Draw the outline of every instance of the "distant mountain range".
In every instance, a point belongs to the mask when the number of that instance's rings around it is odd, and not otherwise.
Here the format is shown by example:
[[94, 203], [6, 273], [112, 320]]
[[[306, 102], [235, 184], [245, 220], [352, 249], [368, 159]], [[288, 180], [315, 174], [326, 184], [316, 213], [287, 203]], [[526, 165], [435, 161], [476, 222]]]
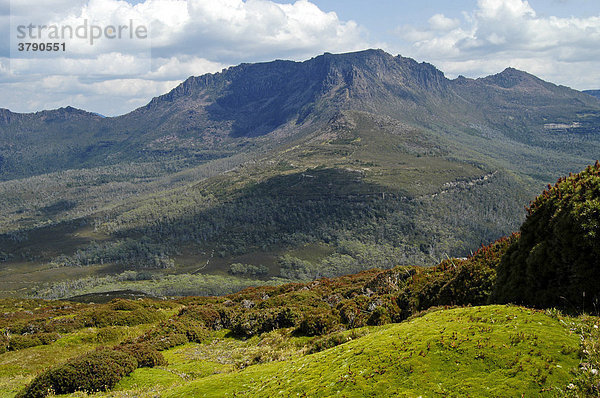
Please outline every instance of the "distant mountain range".
[[[315, 129], [342, 111], [360, 111], [393, 118], [408, 124], [448, 135], [449, 130], [481, 137], [508, 138], [528, 145], [548, 147], [548, 132], [558, 129], [547, 126], [569, 126], [576, 121], [578, 133], [596, 132], [598, 102], [574, 90], [545, 82], [529, 74], [510, 68], [499, 74], [475, 80], [462, 77], [450, 81], [432, 65], [401, 57], [394, 57], [380, 50], [368, 50], [363, 52], [337, 55], [326, 54], [304, 62], [280, 61], [256, 64], [242, 64], [219, 73], [190, 78], [168, 93], [154, 99], [147, 105], [123, 116], [107, 118], [70, 107], [30, 114], [18, 114], [0, 109], [0, 154], [3, 160], [0, 170], [3, 179], [41, 174], [56, 170], [114, 164], [129, 160], [142, 161], [164, 157], [170, 159], [174, 156], [197, 160], [229, 155], [258, 138], [293, 130], [285, 135], [295, 135], [304, 128]], [[593, 111], [583, 119], [576, 114], [588, 110]]]
[[584, 90], [583, 92], [587, 94], [595, 97], [600, 98], [600, 90]]
[[[109, 118], [70, 107], [28, 114], [0, 110], [0, 219], [2, 272], [8, 291], [30, 285], [18, 285], [25, 271], [32, 285], [93, 275], [115, 274], [127, 269], [167, 269], [174, 274], [192, 272], [224, 274], [231, 263], [267, 266], [267, 273], [257, 277], [284, 276], [295, 278], [342, 274], [379, 263], [431, 264], [447, 255], [464, 255], [481, 244], [515, 230], [523, 219], [523, 207], [543, 185], [593, 162], [600, 152], [600, 100], [590, 95], [545, 81], [511, 67], [496, 75], [475, 79], [461, 77], [451, 80], [433, 66], [374, 49], [350, 54], [324, 54], [304, 62], [280, 61], [235, 66], [215, 74], [191, 77], [170, 92], [125, 115]], [[66, 277], [62, 271], [48, 271], [48, 264], [88, 266]]]

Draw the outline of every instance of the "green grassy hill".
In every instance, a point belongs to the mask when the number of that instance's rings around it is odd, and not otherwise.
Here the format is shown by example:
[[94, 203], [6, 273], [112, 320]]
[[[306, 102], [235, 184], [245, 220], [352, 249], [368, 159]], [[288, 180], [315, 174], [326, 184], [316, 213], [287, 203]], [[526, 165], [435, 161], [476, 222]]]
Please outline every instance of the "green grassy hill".
[[[584, 387], [594, 375], [592, 371], [597, 364], [590, 362], [590, 356], [582, 353], [584, 345], [598, 338], [598, 318], [568, 318], [555, 313], [508, 306], [488, 306], [450, 309], [436, 309], [398, 324], [358, 328], [321, 337], [297, 336], [289, 329], [282, 329], [243, 339], [233, 336], [226, 330], [212, 332], [199, 343], [189, 343], [161, 351], [168, 364], [151, 368], [139, 368], [121, 380], [111, 391], [89, 394], [96, 397], [189, 397], [340, 396], [470, 396], [474, 397], [543, 396], [581, 396]], [[149, 330], [153, 324], [135, 326], [92, 327], [65, 334], [57, 341], [46, 345], [10, 351], [0, 355], [0, 391], [4, 397], [12, 397], [42, 369], [100, 346], [113, 345]], [[324, 340], [334, 341], [334, 347], [320, 351]], [[80, 397], [89, 395], [79, 392], [67, 396]]]
[[[170, 397], [230, 397], [299, 396], [322, 397], [339, 395], [348, 397], [383, 396], [453, 396], [494, 397], [556, 395], [566, 391], [579, 364], [578, 352], [579, 338], [558, 321], [545, 314], [522, 308], [490, 306], [437, 311], [399, 324], [355, 331], [366, 335], [325, 351], [282, 362], [251, 366], [241, 371], [208, 376], [175, 388], [163, 395]], [[131, 375], [132, 381], [124, 380], [123, 385], [135, 384], [136, 372]], [[179, 349], [178, 354], [184, 356], [185, 350]]]

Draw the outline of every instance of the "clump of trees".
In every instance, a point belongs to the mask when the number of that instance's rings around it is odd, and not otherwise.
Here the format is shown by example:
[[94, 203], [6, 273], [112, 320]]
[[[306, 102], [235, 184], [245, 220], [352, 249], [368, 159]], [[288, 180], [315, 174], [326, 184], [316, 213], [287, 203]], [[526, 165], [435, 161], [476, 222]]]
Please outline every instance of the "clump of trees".
[[263, 265], [255, 265], [238, 263], [234, 263], [229, 266], [229, 273], [233, 275], [242, 276], [264, 276], [268, 274], [269, 270], [267, 266]]
[[52, 264], [60, 266], [87, 266], [97, 264], [105, 264], [112, 263], [126, 266], [132, 268], [154, 268], [162, 269], [174, 267], [174, 260], [168, 256], [169, 250], [160, 244], [152, 242], [147, 239], [135, 240], [127, 237], [127, 239], [109, 242], [100, 243], [94, 242], [82, 249], [77, 250], [73, 255], [68, 256], [62, 255], [53, 259]]

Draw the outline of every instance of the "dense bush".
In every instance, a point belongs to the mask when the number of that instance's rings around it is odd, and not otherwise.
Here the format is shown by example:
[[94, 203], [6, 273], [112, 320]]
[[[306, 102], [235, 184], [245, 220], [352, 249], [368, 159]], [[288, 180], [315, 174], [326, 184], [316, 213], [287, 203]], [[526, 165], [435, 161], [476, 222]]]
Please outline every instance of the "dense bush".
[[347, 336], [342, 333], [332, 333], [332, 334], [318, 338], [311, 344], [307, 351], [308, 354], [310, 354], [322, 351], [345, 343], [352, 339], [348, 336]]
[[215, 330], [219, 330], [223, 327], [223, 323], [219, 311], [211, 306], [197, 305], [192, 305], [184, 307], [179, 313], [180, 318], [188, 318], [197, 321], [201, 323], [208, 328]]
[[580, 173], [559, 180], [554, 186], [550, 186], [530, 204], [526, 220], [521, 227], [519, 239], [510, 246], [498, 269], [498, 279], [495, 291], [495, 300], [542, 307], [556, 306], [573, 310], [589, 309], [596, 305], [600, 296], [600, 164], [598, 162]]
[[[361, 327], [366, 325], [369, 317], [369, 313], [362, 308], [366, 308], [366, 304], [361, 305], [356, 298], [352, 300], [346, 300], [339, 304], [337, 308], [338, 308], [340, 314], [340, 318], [341, 322], [351, 328]], [[367, 299], [365, 296], [363, 300], [360, 301], [366, 301]]]
[[455, 305], [483, 305], [488, 303], [496, 282], [496, 270], [503, 256], [512, 244], [518, 239], [518, 235], [513, 235], [509, 237], [502, 238], [493, 243], [478, 250], [474, 255], [467, 259], [449, 259], [445, 260], [435, 267], [427, 269], [418, 269], [411, 279], [407, 287], [399, 296], [399, 305], [408, 315], [434, 306]]
[[53, 319], [46, 323], [43, 329], [48, 332], [69, 333], [73, 332], [80, 329], [84, 327], [83, 320], [76, 318], [67, 318]]
[[138, 365], [136, 359], [130, 354], [113, 350], [104, 349], [89, 353], [69, 361], [62, 365], [52, 368], [37, 376], [29, 386], [18, 395], [19, 398], [40, 398], [52, 394], [66, 394], [81, 390], [90, 392], [105, 391], [112, 388], [125, 376], [133, 371]]
[[231, 329], [233, 333], [242, 336], [250, 336], [278, 329], [296, 326], [298, 322], [299, 312], [290, 308], [285, 307], [279, 308], [254, 309], [247, 311], [241, 311], [236, 314], [230, 319]]
[[167, 365], [167, 362], [162, 354], [154, 347], [149, 344], [143, 343], [132, 343], [120, 345], [115, 348], [118, 351], [124, 352], [135, 358], [139, 367], [148, 367], [163, 366]]
[[307, 353], [310, 354], [322, 351], [345, 343], [365, 335], [369, 332], [362, 330], [355, 329], [349, 332], [336, 332], [326, 335], [315, 338], [312, 340], [308, 347]]
[[160, 351], [191, 342], [201, 343], [208, 335], [208, 331], [202, 324], [196, 321], [178, 316], [161, 322], [155, 327], [138, 338], [135, 343], [144, 343], [149, 345]]
[[297, 330], [301, 334], [308, 336], [316, 336], [325, 334], [331, 332], [335, 327], [335, 326], [340, 324], [339, 317], [327, 312], [306, 312]]
[[162, 318], [162, 314], [153, 309], [142, 307], [136, 308], [132, 310], [119, 310], [104, 306], [103, 307], [95, 308], [82, 314], [80, 318], [84, 326], [89, 327], [123, 326], [132, 326], [154, 322]]
[[497, 266], [502, 255], [516, 238], [516, 234], [482, 248], [468, 259], [449, 259], [432, 268], [410, 267], [402, 266], [383, 271], [375, 269], [332, 279], [324, 278], [307, 283], [293, 283], [279, 286], [250, 288], [223, 298], [190, 298], [180, 300], [185, 306], [178, 315], [178, 322], [187, 319], [192, 320], [210, 329], [228, 328], [236, 335], [247, 337], [282, 328], [294, 328], [296, 333], [311, 336], [324, 335], [332, 331], [401, 321], [418, 312], [431, 306], [448, 305], [477, 305], [487, 303], [494, 285]]
[[143, 306], [139, 303], [135, 301], [123, 299], [114, 299], [108, 303], [107, 307], [115, 311], [133, 311], [141, 309]]
[[53, 342], [59, 339], [60, 336], [56, 333], [35, 333], [37, 334], [25, 335], [12, 335], [8, 340], [7, 349], [14, 351], [35, 346], [51, 344]]
[[95, 338], [96, 342], [103, 344], [105, 343], [114, 342], [120, 339], [124, 334], [122, 330], [118, 327], [114, 327], [109, 327], [102, 328], [97, 331]]

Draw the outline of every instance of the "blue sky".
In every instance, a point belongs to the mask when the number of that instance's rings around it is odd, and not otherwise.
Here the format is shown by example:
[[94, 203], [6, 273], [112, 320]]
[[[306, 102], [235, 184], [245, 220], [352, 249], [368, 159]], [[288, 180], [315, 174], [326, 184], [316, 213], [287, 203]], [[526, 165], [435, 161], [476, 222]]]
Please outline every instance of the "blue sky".
[[[395, 55], [399, 54], [434, 64], [450, 78], [462, 75], [476, 77], [497, 73], [510, 66], [530, 72], [546, 80], [578, 89], [600, 88], [600, 1], [596, 0], [402, 0], [346, 1], [318, 0], [12, 0], [0, 0], [0, 29], [8, 39], [0, 43], [0, 106], [23, 113], [69, 105], [108, 115], [122, 114], [145, 104], [154, 96], [167, 92], [189, 76], [215, 72], [238, 63], [283, 59], [304, 60], [325, 52], [344, 52], [370, 48], [381, 48]], [[30, 24], [80, 27], [84, 19], [102, 29], [132, 21], [149, 29], [149, 37], [126, 40], [110, 40], [102, 37], [92, 44], [83, 40], [66, 40], [67, 52], [18, 52], [17, 25]]]

